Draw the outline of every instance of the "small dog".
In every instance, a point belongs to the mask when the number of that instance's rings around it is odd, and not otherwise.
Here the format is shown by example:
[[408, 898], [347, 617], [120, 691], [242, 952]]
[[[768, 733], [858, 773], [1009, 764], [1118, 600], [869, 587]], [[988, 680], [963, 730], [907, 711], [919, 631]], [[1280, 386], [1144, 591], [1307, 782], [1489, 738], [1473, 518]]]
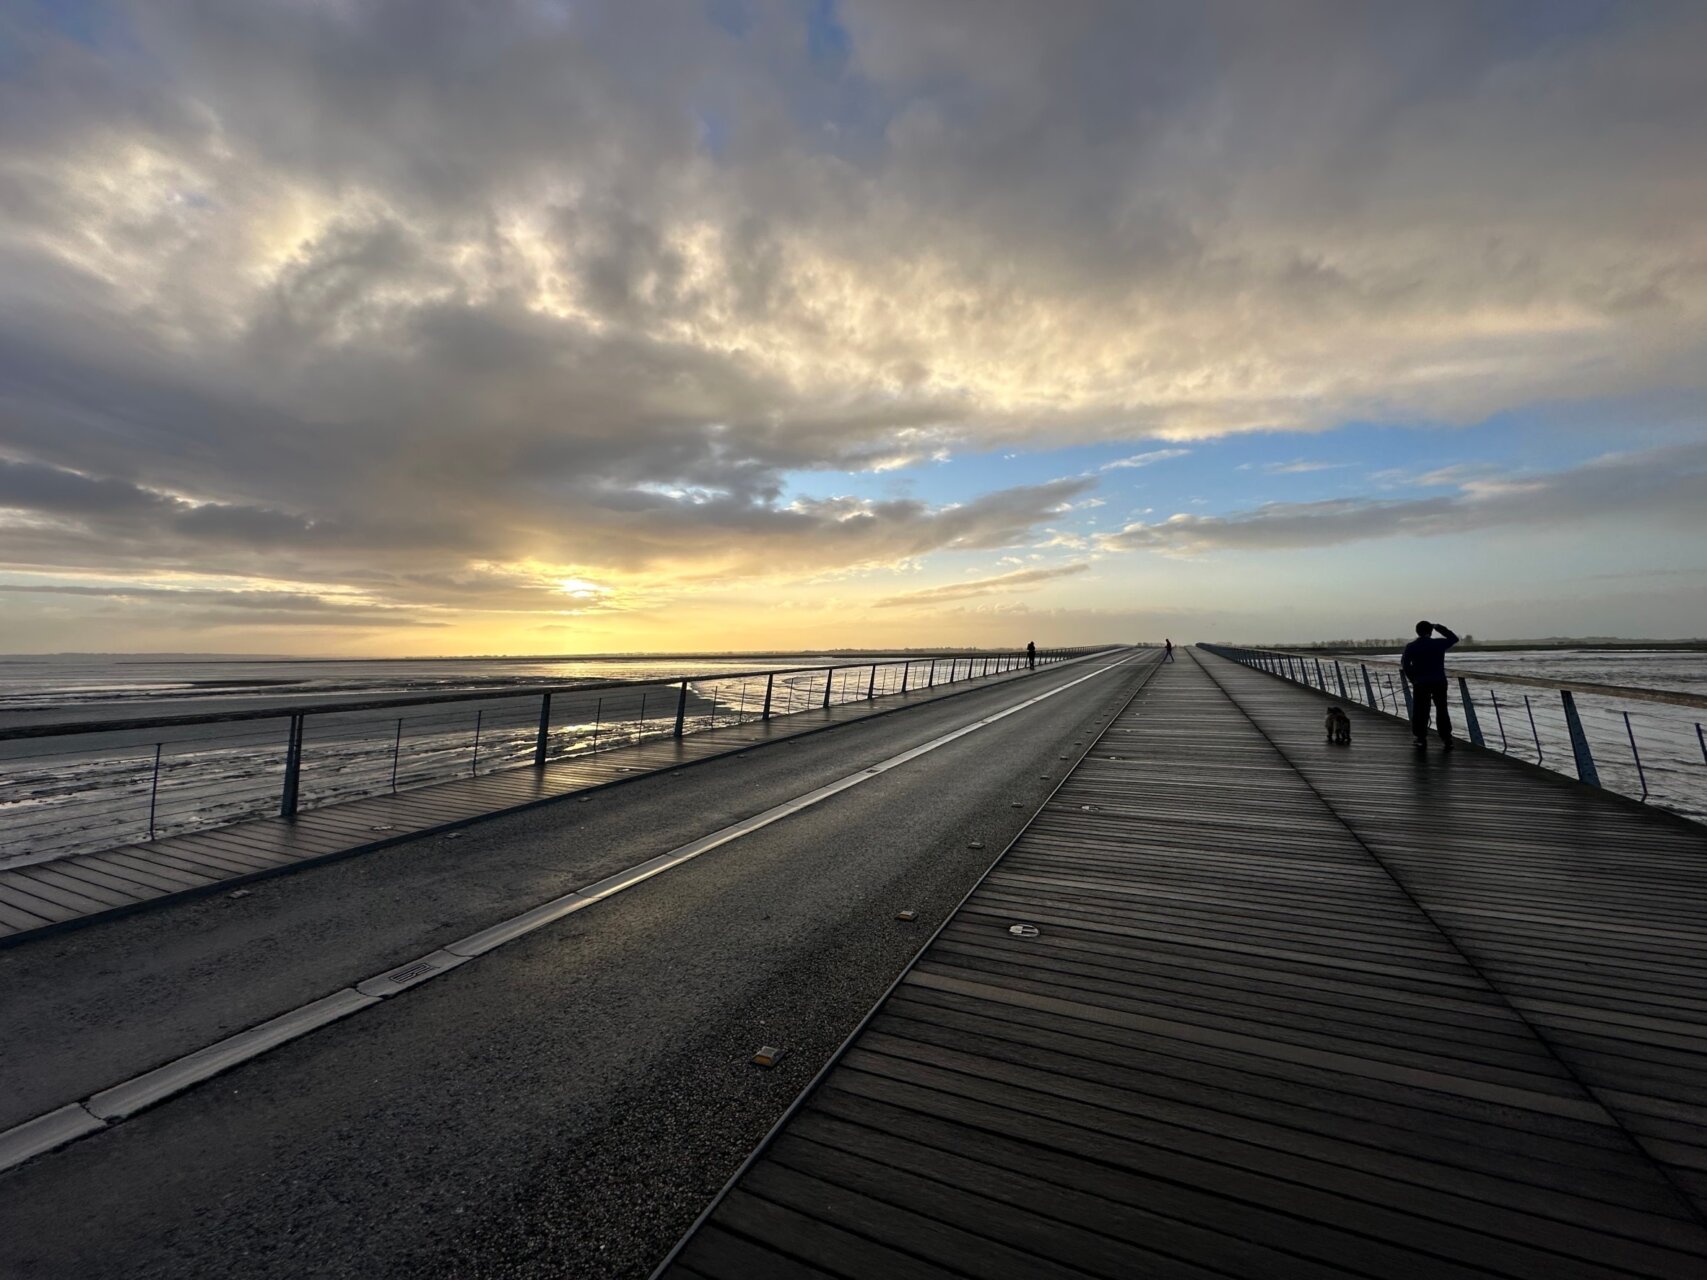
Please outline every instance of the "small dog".
[[1327, 739], [1331, 744], [1349, 745], [1351, 741], [1351, 723], [1344, 710], [1336, 706], [1332, 706], [1327, 709], [1324, 721]]

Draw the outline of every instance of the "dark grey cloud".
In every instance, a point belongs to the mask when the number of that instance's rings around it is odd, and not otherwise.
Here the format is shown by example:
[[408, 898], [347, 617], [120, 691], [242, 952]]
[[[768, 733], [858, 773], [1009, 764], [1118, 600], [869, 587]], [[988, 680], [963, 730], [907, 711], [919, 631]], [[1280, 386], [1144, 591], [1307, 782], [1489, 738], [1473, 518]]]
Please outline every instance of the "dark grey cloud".
[[1275, 503], [1221, 517], [1181, 513], [1156, 523], [1134, 523], [1094, 538], [1098, 548], [1110, 551], [1153, 550], [1187, 555], [1220, 550], [1284, 551], [1400, 536], [1429, 537], [1513, 527], [1574, 527], [1608, 518], [1657, 527], [1690, 539], [1707, 533], [1707, 445], [1687, 445], [1603, 458], [1570, 470], [1469, 481], [1451, 495], [1391, 500], [1364, 497], [1299, 503]]

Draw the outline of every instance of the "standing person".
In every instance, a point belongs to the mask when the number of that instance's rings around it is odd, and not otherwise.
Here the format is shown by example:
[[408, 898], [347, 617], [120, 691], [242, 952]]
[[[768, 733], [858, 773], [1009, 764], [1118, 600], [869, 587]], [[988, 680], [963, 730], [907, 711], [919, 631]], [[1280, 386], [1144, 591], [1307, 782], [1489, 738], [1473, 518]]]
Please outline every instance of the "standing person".
[[1026, 648], [1028, 669], [1035, 669], [1036, 661], [1037, 648], [1034, 641], [1029, 641]]
[[[1446, 651], [1458, 642], [1459, 637], [1443, 624], [1420, 621], [1416, 625], [1417, 638], [1405, 647], [1401, 661], [1401, 675], [1412, 690], [1412, 729], [1417, 749], [1426, 748], [1430, 703], [1434, 708], [1437, 728], [1446, 751], [1455, 749], [1448, 710], [1448, 688], [1445, 660]], [[1430, 632], [1438, 632], [1440, 638], [1433, 638]]]
[[1164, 662], [1173, 662], [1173, 647], [1171, 642], [1171, 638], [1165, 638], [1164, 645]]

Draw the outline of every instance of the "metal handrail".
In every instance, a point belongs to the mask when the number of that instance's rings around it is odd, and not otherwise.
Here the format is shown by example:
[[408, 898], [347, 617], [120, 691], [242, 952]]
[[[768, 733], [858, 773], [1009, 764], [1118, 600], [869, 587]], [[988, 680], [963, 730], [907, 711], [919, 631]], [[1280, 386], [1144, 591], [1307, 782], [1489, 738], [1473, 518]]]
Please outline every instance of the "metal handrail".
[[[1500, 683], [1557, 690], [1558, 708], [1578, 780], [1602, 788], [1601, 764], [1622, 771], [1618, 753], [1599, 762], [1575, 694], [1581, 693], [1593, 698], [1627, 698], [1683, 708], [1707, 706], [1707, 698], [1689, 693], [1459, 669], [1448, 686], [1455, 683], [1466, 737], [1473, 745], [1527, 759], [1527, 749], [1517, 752], [1508, 738], [1496, 687]], [[1309, 662], [1297, 651], [1199, 643], [1200, 648], [1252, 668], [1406, 721], [1413, 709], [1410, 683], [1402, 681], [1403, 707], [1390, 675], [1383, 673], [1386, 697], [1370, 673], [1369, 664], [1353, 658], [1361, 672], [1348, 685], [1340, 657], [1311, 653]], [[1669, 774], [1698, 768], [1690, 752], [1679, 751], [1674, 761], [1663, 751], [1658, 764], [1645, 760], [1629, 711], [1611, 707], [1620, 720], [1634, 773], [1612, 787], [1644, 802], [1656, 799], [1655, 785], [1650, 781], [1650, 768]], [[1482, 731], [1469, 680], [1485, 682], [1500, 741], [1496, 747]], [[1534, 764], [1550, 768], [1536, 718], [1536, 705], [1526, 692], [1522, 699], [1534, 746]], [[1700, 721], [1679, 720], [1672, 727], [1681, 734], [1683, 724], [1691, 723], [1701, 756], [1702, 791], [1707, 791], [1707, 730]], [[1685, 807], [1675, 802], [1658, 802], [1697, 821], [1707, 816], [1707, 808], [1689, 793]], [[1322, 657], [1332, 664], [1337, 687], [1330, 687]]]
[[[1456, 675], [1497, 682], [1549, 689], [1701, 708], [1707, 708], [1707, 695], [1678, 690], [1661, 690], [1635, 686], [1564, 680], [1512, 673], [1465, 668], [1454, 663]], [[1205, 649], [1228, 648], [1263, 653], [1301, 657], [1300, 651], [1285, 649], [1252, 649], [1248, 647], [1201, 644]], [[1329, 651], [1310, 651], [1311, 657], [1319, 663], [1324, 656], [1331, 661], [1339, 660], [1339, 656]], [[1389, 661], [1382, 654], [1358, 655], [1359, 662], [1365, 656], [1377, 662]]]
[[[287, 819], [306, 809], [474, 775], [513, 770], [728, 725], [741, 724], [1019, 671], [1029, 662], [1025, 652], [960, 650], [795, 667], [481, 689], [345, 701], [291, 702], [258, 709], [19, 726], [0, 732], [13, 749], [0, 754], [0, 865], [104, 849], [261, 816], [269, 810]], [[1108, 649], [1100, 647], [1037, 650], [1035, 666], [1040, 668]], [[183, 732], [202, 726], [226, 726], [225, 731]], [[468, 706], [460, 715], [432, 708]]]
[[[107, 733], [279, 718], [291, 715], [307, 715], [403, 708], [433, 704], [467, 702], [516, 697], [536, 697], [554, 692], [592, 692], [670, 684], [683, 680], [697, 682], [863, 669], [875, 663], [881, 666], [946, 660], [1025, 659], [1025, 650], [958, 651], [877, 657], [856, 662], [786, 668], [765, 668], [624, 680], [576, 680], [571, 676], [550, 685], [500, 686], [434, 694], [401, 694], [363, 701], [280, 702], [277, 707], [97, 721], [89, 720], [65, 721], [0, 727], [0, 741], [96, 732]], [[1100, 650], [1095, 647], [1085, 649], [1037, 650], [1040, 666], [1046, 654], [1071, 656]]]

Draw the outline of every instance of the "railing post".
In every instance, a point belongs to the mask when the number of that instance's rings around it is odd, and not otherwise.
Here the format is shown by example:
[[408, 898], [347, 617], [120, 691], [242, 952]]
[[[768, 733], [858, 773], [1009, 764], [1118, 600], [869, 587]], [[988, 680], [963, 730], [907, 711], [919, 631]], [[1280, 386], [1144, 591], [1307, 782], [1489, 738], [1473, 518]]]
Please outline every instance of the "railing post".
[[1540, 742], [1529, 695], [1525, 694], [1524, 701], [1537, 751], [1537, 763], [1541, 764], [1544, 759], [1544, 753]]
[[595, 721], [592, 738], [592, 752], [596, 753], [598, 749], [598, 737], [602, 716], [602, 696], [596, 700]]
[[1497, 697], [1497, 690], [1490, 686], [1490, 700], [1496, 715], [1496, 724], [1501, 734], [1502, 742], [1501, 751], [1509, 752], [1508, 738], [1503, 727], [1503, 717]]
[[1335, 659], [1334, 664], [1337, 682], [1341, 699], [1349, 703], [1351, 699], [1347, 687], [1342, 666], [1339, 660]]
[[1319, 657], [1313, 659], [1318, 678], [1318, 686], [1321, 690], [1326, 691], [1327, 687], [1324, 670]]
[[474, 734], [471, 761], [471, 775], [477, 774], [478, 755], [483, 717], [483, 709], [477, 707], [477, 713]]
[[[160, 742], [154, 742], [154, 782], [149, 783], [149, 840], [154, 840], [154, 803], [160, 796]], [[1635, 739], [1630, 739], [1634, 745]]]
[[[1413, 693], [1410, 683], [1401, 677], [1400, 683], [1404, 698], [1405, 713], [1407, 720], [1414, 721], [1415, 713], [1413, 698]], [[1391, 688], [1391, 679], [1389, 675], [1388, 682]]]
[[901, 684], [900, 693], [905, 694], [908, 690], [908, 682], [910, 674], [910, 660], [904, 661], [903, 674], [903, 678]]
[[774, 672], [767, 674], [767, 678], [761, 720], [768, 721], [771, 717], [772, 699], [774, 683]]
[[1645, 778], [1645, 772], [1642, 765], [1633, 732], [1628, 712], [1622, 712], [1642, 791], [1641, 799], [1645, 801], [1649, 795], [1649, 791]]
[[828, 709], [831, 704], [835, 667], [829, 667], [826, 673], [826, 680], [821, 703], [822, 708]]
[[877, 670], [877, 664], [873, 663], [871, 667], [868, 683], [868, 689], [866, 700], [869, 701], [874, 699]]
[[1362, 674], [1367, 696], [1368, 704], [1371, 709], [1376, 709], [1378, 705], [1373, 684], [1367, 664], [1360, 663]]
[[684, 732], [686, 703], [687, 699], [687, 681], [684, 679], [679, 682], [679, 688], [673, 735], [676, 739], [680, 739]]
[[927, 679], [927, 688], [934, 688], [934, 674], [937, 660], [933, 657], [930, 662]]
[[290, 818], [296, 815], [298, 807], [300, 770], [303, 741], [303, 728], [304, 716], [300, 714], [290, 715], [280, 813], [282, 818]]
[[551, 692], [544, 692], [541, 697], [541, 704], [535, 746], [534, 761], [535, 767], [543, 767], [546, 763], [548, 747], [551, 703]]
[[1477, 716], [1476, 710], [1467, 686], [1467, 679], [1461, 675], [1458, 679], [1468, 735], [1472, 745], [1485, 746], [1484, 740]]
[[1571, 691], [1562, 689], [1561, 696], [1579, 779], [1592, 785], [1599, 786], [1600, 782], [1590, 749]]
[[394, 744], [393, 761], [391, 773], [391, 793], [396, 794], [400, 754], [401, 735], [403, 723], [403, 717], [398, 717], [394, 737]]

